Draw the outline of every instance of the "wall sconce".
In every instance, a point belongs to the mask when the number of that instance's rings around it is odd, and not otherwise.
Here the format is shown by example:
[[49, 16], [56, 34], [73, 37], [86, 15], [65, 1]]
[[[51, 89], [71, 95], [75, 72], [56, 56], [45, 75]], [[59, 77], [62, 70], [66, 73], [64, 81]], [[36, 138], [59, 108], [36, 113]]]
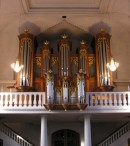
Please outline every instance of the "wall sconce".
[[20, 67], [19, 62], [20, 61], [16, 60], [16, 63], [12, 63], [11, 66], [12, 69], [17, 73], [21, 70], [22, 70], [24, 66], [22, 64]]
[[113, 58], [112, 57], [110, 63], [107, 63], [107, 67], [112, 71], [114, 71], [118, 68], [119, 64], [120, 63], [115, 62]]

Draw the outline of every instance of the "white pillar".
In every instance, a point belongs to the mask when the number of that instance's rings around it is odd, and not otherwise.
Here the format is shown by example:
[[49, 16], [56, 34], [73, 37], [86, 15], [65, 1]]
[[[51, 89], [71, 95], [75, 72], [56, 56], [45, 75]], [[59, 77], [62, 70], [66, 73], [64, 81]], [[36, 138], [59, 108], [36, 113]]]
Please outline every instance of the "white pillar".
[[48, 142], [47, 129], [47, 116], [41, 116], [41, 139], [40, 146], [48, 146]]
[[84, 146], [92, 146], [91, 139], [91, 129], [90, 116], [89, 115], [85, 115], [84, 118]]

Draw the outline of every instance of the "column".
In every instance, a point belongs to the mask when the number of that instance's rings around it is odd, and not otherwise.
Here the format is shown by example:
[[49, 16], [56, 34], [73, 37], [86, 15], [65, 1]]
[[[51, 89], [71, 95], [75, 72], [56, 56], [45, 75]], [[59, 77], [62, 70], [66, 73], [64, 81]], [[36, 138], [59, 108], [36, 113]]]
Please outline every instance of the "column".
[[84, 118], [84, 146], [92, 146], [91, 139], [91, 129], [90, 116], [89, 115], [85, 115]]
[[47, 128], [47, 116], [41, 116], [41, 139], [40, 146], [48, 146], [48, 141]]

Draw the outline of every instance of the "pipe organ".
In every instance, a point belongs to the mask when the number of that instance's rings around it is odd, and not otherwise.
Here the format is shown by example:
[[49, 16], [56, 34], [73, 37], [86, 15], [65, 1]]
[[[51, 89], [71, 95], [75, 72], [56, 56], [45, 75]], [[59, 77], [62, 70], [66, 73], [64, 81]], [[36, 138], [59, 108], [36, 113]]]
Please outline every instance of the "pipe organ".
[[62, 34], [60, 39], [51, 42], [46, 40], [38, 44], [37, 48], [32, 47], [34, 43], [33, 40], [33, 35], [27, 32], [29, 31], [25, 29], [25, 33], [19, 35], [19, 62], [25, 66], [18, 75], [18, 88], [17, 86], [18, 91], [29, 91], [28, 89], [32, 87], [33, 90], [38, 92], [41, 91], [45, 92], [46, 98], [46, 102], [45, 107], [50, 110], [53, 109], [57, 110], [62, 109], [66, 110], [69, 109], [73, 110], [74, 109], [78, 109], [82, 110], [87, 107], [86, 100], [86, 93], [88, 91], [105, 91], [112, 90], [112, 75], [111, 71], [107, 67], [107, 63], [109, 63], [111, 59], [110, 40], [110, 35], [106, 33], [102, 30], [100, 33], [96, 34], [95, 41], [95, 47], [93, 48], [91, 44], [87, 44], [84, 40], [80, 41], [76, 40], [78, 45], [73, 45], [75, 42], [66, 34]]

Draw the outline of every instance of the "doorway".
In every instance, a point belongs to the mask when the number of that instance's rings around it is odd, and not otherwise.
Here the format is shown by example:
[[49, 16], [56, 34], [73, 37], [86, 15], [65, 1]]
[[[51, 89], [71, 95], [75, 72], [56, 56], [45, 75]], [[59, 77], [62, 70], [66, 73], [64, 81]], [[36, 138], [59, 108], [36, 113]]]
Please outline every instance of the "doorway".
[[130, 146], [130, 137], [128, 140], [128, 146]]
[[76, 132], [71, 130], [65, 129], [61, 129], [63, 130], [56, 131], [56, 132], [52, 134], [52, 146], [80, 146], [80, 135]]
[[4, 140], [0, 139], [0, 146], [3, 146], [3, 141]]

